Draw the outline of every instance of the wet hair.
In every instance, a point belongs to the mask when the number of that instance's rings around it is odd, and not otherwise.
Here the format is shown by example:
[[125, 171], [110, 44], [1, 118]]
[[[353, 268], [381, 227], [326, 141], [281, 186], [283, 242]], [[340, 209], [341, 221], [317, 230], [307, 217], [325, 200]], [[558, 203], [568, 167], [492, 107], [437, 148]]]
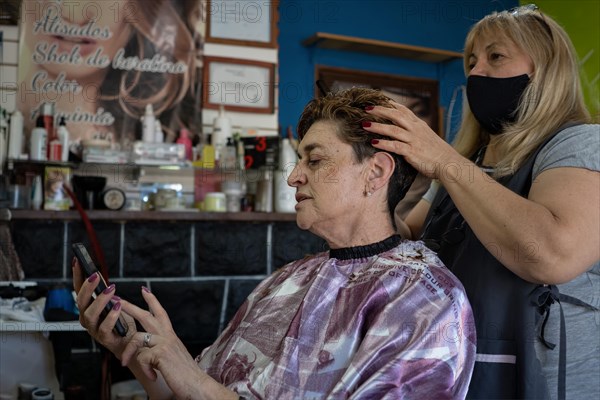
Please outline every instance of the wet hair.
[[[305, 108], [299, 120], [297, 130], [299, 139], [302, 139], [312, 125], [319, 121], [332, 121], [336, 123], [338, 128], [336, 132], [340, 140], [352, 146], [356, 159], [359, 163], [381, 151], [371, 145], [371, 139], [390, 139], [386, 137], [365, 131], [362, 127], [362, 122], [367, 121], [382, 123], [392, 123], [389, 120], [369, 114], [365, 110], [365, 106], [382, 106], [391, 107], [391, 100], [379, 91], [371, 89], [357, 87], [334, 93], [329, 93], [325, 96], [311, 100]], [[390, 152], [395, 164], [394, 171], [388, 185], [387, 199], [390, 218], [395, 226], [393, 217], [395, 209], [399, 201], [403, 199], [415, 179], [417, 172], [402, 156]]]

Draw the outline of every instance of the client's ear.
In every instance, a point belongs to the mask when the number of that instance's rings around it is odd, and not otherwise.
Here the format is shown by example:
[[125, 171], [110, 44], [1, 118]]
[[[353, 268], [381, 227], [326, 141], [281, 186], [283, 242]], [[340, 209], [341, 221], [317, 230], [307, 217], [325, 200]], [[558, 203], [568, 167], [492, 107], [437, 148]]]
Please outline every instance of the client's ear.
[[387, 184], [393, 174], [395, 167], [395, 162], [392, 156], [386, 152], [376, 152], [370, 162], [370, 169], [368, 177], [368, 185], [370, 190], [374, 192]]

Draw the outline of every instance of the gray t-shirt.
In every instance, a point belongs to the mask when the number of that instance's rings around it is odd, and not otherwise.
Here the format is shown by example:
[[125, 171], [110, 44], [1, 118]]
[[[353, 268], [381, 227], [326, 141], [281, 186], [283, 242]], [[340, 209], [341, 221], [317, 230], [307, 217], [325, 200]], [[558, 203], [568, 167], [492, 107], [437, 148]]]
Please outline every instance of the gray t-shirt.
[[[596, 308], [596, 310], [563, 302], [562, 306], [565, 318], [567, 345], [566, 386], [567, 399], [588, 399], [600, 394], [600, 310], [600, 259], [584, 273], [568, 283], [557, 285], [560, 292], [583, 301]], [[533, 166], [532, 177], [534, 179], [545, 170], [562, 167], [584, 168], [593, 171], [600, 171], [600, 125], [580, 125], [565, 129], [550, 140], [538, 154]], [[548, 342], [557, 344], [553, 350], [546, 348], [540, 341], [536, 339], [535, 348], [548, 380], [549, 390], [552, 398], [557, 399], [558, 367], [559, 360], [560, 314], [559, 307], [556, 303], [552, 307], [545, 331], [545, 337]], [[438, 181], [433, 181], [423, 199], [432, 203], [439, 186]]]
[[[600, 310], [600, 260], [583, 273], [568, 283], [557, 285], [560, 292], [583, 301], [597, 310], [562, 302], [565, 319], [567, 346], [566, 385], [567, 399], [587, 399], [600, 395]], [[534, 164], [532, 175], [534, 179], [542, 172], [548, 169], [562, 167], [583, 168], [594, 171], [600, 171], [600, 125], [581, 125], [566, 129], [557, 134], [539, 153]], [[548, 381], [550, 393], [553, 399], [557, 398], [558, 369], [560, 340], [560, 314], [559, 307], [556, 303], [552, 307], [545, 331], [546, 340], [557, 345], [553, 350], [548, 349], [540, 342], [536, 340], [536, 350]]]

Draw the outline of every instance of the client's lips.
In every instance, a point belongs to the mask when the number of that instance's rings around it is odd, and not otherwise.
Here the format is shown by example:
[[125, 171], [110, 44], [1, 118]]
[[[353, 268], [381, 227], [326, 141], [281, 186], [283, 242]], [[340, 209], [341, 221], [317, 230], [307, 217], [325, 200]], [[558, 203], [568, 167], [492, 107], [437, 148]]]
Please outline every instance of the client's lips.
[[96, 41], [92, 39], [83, 37], [68, 37], [57, 35], [52, 36], [57, 40], [59, 40], [76, 44], [96, 44]]
[[299, 203], [304, 200], [310, 199], [311, 197], [307, 195], [300, 193], [296, 193], [295, 197], [297, 202], [298, 203]]

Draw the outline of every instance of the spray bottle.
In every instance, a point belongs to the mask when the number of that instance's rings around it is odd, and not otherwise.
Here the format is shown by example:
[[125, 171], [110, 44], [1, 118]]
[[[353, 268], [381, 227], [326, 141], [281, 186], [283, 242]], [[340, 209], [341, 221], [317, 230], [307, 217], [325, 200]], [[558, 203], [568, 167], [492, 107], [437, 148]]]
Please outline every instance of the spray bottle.
[[155, 118], [153, 108], [151, 103], [148, 103], [145, 108], [145, 114], [141, 117], [142, 123], [142, 141], [147, 143], [151, 143], [155, 141], [155, 128], [156, 130]]
[[23, 115], [17, 110], [11, 115], [10, 124], [8, 155], [8, 159], [19, 159], [22, 153], [23, 131]]
[[183, 144], [185, 148], [186, 159], [188, 160], [192, 160], [192, 142], [189, 136], [189, 132], [187, 129], [183, 128], [180, 131], [180, 135], [178, 139], [177, 138], [176, 143]]
[[220, 105], [219, 111], [219, 115], [215, 118], [213, 128], [212, 139], [211, 143], [214, 147], [215, 151], [215, 156], [216, 160], [220, 161], [221, 155], [223, 149], [226, 145], [228, 137], [231, 137], [231, 121], [226, 117], [223, 105]]
[[68, 161], [69, 149], [69, 133], [66, 127], [65, 118], [61, 116], [59, 126], [57, 132], [58, 139], [61, 145], [61, 156], [60, 160], [64, 162]]

